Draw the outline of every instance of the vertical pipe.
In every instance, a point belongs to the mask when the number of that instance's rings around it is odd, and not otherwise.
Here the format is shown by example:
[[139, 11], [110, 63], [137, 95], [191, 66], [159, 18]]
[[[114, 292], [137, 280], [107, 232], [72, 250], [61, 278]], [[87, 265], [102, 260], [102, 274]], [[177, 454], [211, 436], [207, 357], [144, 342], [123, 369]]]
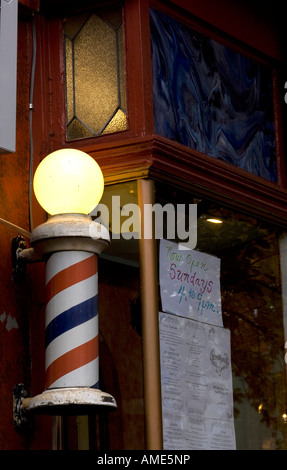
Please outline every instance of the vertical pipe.
[[53, 418], [52, 433], [52, 450], [63, 450], [63, 420], [62, 416], [54, 416]]
[[155, 238], [149, 239], [145, 239], [143, 235], [144, 231], [144, 208], [145, 204], [154, 204], [154, 183], [150, 180], [138, 180], [138, 199], [141, 217], [140, 258], [141, 295], [142, 311], [142, 329], [143, 351], [144, 395], [146, 436], [146, 444], [147, 450], [162, 450], [162, 427], [161, 394], [160, 361], [159, 338], [158, 303], [157, 252]]
[[97, 272], [97, 255], [81, 251], [63, 251], [53, 253], [48, 260], [46, 266], [46, 289], [45, 338], [46, 347], [45, 354], [45, 370], [46, 388], [81, 387], [98, 387], [99, 378], [97, 294], [98, 287]]

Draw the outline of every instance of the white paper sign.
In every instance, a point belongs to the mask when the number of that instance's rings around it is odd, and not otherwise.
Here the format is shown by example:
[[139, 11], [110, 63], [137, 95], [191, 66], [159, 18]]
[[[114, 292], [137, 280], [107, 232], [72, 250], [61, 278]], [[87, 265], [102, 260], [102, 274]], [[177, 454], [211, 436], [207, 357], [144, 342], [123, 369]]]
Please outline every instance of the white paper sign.
[[220, 287], [220, 259], [205, 253], [193, 250], [180, 249], [180, 246], [167, 240], [160, 240], [160, 246], [159, 269], [162, 310], [215, 325], [222, 326], [221, 294]]
[[162, 403], [164, 449], [175, 450], [219, 450], [235, 449], [235, 436], [233, 416], [233, 394], [230, 349], [230, 334], [229, 330], [167, 313], [159, 312]]

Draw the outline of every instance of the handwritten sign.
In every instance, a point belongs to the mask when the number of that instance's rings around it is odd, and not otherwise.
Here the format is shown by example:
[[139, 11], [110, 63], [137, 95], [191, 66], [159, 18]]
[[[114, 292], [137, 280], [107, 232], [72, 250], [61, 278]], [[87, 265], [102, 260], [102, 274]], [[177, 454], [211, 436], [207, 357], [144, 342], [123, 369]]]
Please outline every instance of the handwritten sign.
[[163, 311], [183, 316], [207, 323], [219, 326], [223, 326], [222, 319], [220, 281], [220, 259], [208, 254], [193, 250], [180, 249], [180, 246], [167, 240], [160, 240], [160, 267], [159, 271], [160, 277], [160, 287], [162, 307]]

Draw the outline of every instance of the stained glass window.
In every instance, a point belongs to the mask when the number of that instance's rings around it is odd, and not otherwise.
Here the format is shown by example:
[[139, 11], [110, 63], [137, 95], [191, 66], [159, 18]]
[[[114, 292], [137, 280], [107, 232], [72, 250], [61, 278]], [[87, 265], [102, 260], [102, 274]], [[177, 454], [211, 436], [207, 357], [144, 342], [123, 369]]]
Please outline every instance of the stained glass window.
[[201, 33], [158, 11], [150, 10], [152, 57], [154, 117], [156, 133], [213, 157], [219, 159], [248, 171], [253, 174], [272, 181], [277, 181], [276, 155], [272, 87], [272, 71], [268, 67], [233, 49]]
[[67, 136], [68, 140], [91, 137], [126, 130], [127, 126], [126, 111], [126, 99], [124, 61], [123, 32], [121, 8], [69, 16], [64, 23], [65, 68], [66, 78], [66, 94]]

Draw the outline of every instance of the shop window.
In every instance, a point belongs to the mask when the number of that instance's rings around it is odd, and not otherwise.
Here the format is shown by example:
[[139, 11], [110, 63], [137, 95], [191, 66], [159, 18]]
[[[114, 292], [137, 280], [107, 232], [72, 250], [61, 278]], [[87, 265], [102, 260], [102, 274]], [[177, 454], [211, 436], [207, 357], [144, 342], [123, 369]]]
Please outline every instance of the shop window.
[[276, 154], [274, 126], [272, 69], [233, 48], [217, 41], [172, 18], [161, 12], [150, 9], [153, 83], [154, 123], [156, 133], [210, 156], [241, 168], [253, 174], [274, 182], [277, 182]]
[[[161, 373], [164, 449], [227, 449], [233, 447], [238, 450], [285, 449], [287, 440], [286, 416], [287, 412], [284, 349], [286, 333], [286, 267], [287, 237], [280, 228], [215, 202], [156, 182], [155, 202], [162, 208], [172, 207], [180, 210], [181, 217], [169, 218], [161, 211], [154, 215], [162, 218], [163, 231], [157, 239], [159, 258], [159, 312], [161, 348]], [[139, 228], [137, 224], [137, 182], [107, 186], [102, 202], [109, 212], [101, 212], [102, 221], [109, 226], [112, 244], [101, 256], [102, 300], [102, 332], [114, 358], [118, 374], [122, 404], [127, 398], [124, 384], [140, 381], [136, 369], [141, 367], [142, 359], [138, 349], [141, 336], [140, 328], [139, 249]], [[168, 295], [168, 286], [162, 286], [160, 244], [166, 240], [172, 247], [182, 243], [181, 237], [183, 219], [185, 219], [187, 233], [197, 229], [197, 243], [193, 250], [184, 250], [173, 256], [169, 278], [179, 278], [180, 287], [170, 292], [173, 306], [175, 298], [182, 309], [179, 314], [166, 306], [162, 296]], [[210, 280], [214, 285], [213, 297], [208, 297], [208, 287], [200, 281], [199, 268], [206, 272], [207, 264], [195, 265], [192, 269], [190, 260], [197, 257], [209, 260], [217, 270], [212, 272]], [[141, 408], [131, 412], [130, 420], [137, 432], [128, 445], [141, 447], [143, 416]], [[191, 227], [189, 204], [197, 205], [197, 226]], [[121, 358], [118, 363], [116, 350], [119, 328], [123, 328]], [[175, 238], [168, 239], [169, 221], [176, 221]], [[133, 390], [134, 398], [142, 403], [141, 382]], [[188, 276], [179, 260], [188, 257]], [[166, 318], [170, 329], [161, 330], [161, 320]], [[131, 308], [120, 308], [126, 295]], [[200, 313], [197, 317], [192, 314], [192, 306]], [[116, 295], [121, 299], [112, 310]], [[128, 367], [119, 372], [126, 361], [130, 361]], [[220, 320], [212, 321], [212, 315], [219, 315]], [[167, 251], [165, 261], [171, 258], [171, 251]], [[211, 304], [216, 299], [218, 310]], [[197, 298], [196, 288], [203, 294]], [[98, 208], [92, 216], [99, 217]], [[186, 209], [186, 218], [182, 211], [183, 205]], [[134, 353], [130, 355], [132, 341]], [[197, 273], [197, 280], [192, 276]]]
[[[286, 333], [286, 235], [279, 228], [207, 200], [166, 188], [157, 184], [157, 202], [164, 206], [172, 200], [174, 205], [184, 203], [197, 204], [197, 247], [191, 251], [177, 251], [179, 240], [168, 240], [167, 244], [173, 247], [161, 252], [159, 247], [160, 313], [161, 329], [161, 351], [163, 426], [165, 448], [192, 449], [281, 450], [286, 448], [287, 437], [286, 420], [287, 409], [286, 394], [286, 366], [284, 358], [284, 348]], [[208, 268], [210, 272], [209, 284], [203, 284]], [[165, 274], [161, 271], [161, 262], [166, 270]], [[169, 282], [164, 285], [166, 273]], [[228, 367], [231, 375], [228, 379]]]
[[124, 59], [122, 12], [121, 7], [117, 8], [70, 16], [65, 19], [64, 28], [65, 63], [66, 83], [66, 131], [68, 140], [92, 137], [122, 131], [127, 129]]
[[97, 424], [94, 417], [90, 417], [90, 428], [93, 423], [94, 433], [90, 433], [90, 449], [99, 440], [98, 449], [123, 450], [123, 449], [140, 450], [145, 448], [142, 348], [139, 266], [139, 251], [137, 202], [138, 198], [136, 181], [106, 186], [101, 202], [90, 216], [95, 220], [100, 220], [110, 231], [110, 246], [102, 252], [99, 258], [99, 318], [100, 340], [99, 354], [100, 372], [100, 388], [113, 395], [117, 403], [117, 410], [111, 412]]

